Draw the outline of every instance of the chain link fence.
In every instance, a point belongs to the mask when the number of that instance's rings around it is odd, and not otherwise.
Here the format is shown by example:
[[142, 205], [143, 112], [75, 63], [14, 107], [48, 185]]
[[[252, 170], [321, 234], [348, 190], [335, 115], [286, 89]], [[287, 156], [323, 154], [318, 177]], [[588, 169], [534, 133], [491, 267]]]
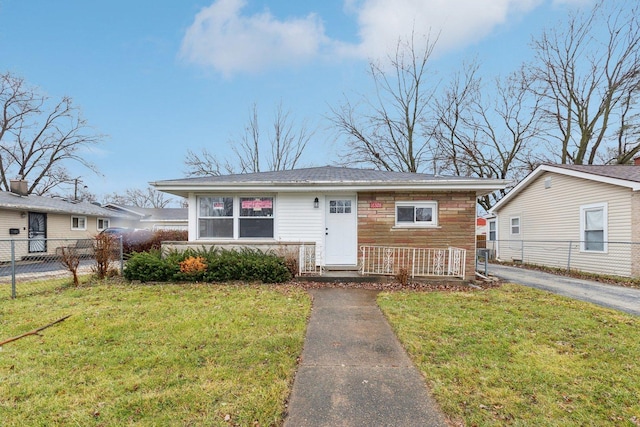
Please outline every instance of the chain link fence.
[[[65, 254], [78, 258], [78, 275], [92, 274], [96, 269], [96, 240], [92, 238], [86, 239], [42, 239], [0, 239], [0, 299], [27, 295], [52, 290], [66, 283], [72, 279], [72, 273], [64, 264], [63, 259]], [[122, 246], [122, 239], [118, 238], [115, 243], [110, 259], [114, 260], [111, 267], [119, 269], [121, 274], [124, 264]]]
[[[478, 249], [479, 258], [482, 263], [485, 252], [489, 259], [550, 267], [567, 270], [574, 270], [588, 273], [626, 277], [640, 277], [640, 242], [620, 242], [608, 241], [604, 242], [569, 240], [487, 240], [485, 249]], [[478, 265], [479, 271], [483, 271], [483, 265]]]

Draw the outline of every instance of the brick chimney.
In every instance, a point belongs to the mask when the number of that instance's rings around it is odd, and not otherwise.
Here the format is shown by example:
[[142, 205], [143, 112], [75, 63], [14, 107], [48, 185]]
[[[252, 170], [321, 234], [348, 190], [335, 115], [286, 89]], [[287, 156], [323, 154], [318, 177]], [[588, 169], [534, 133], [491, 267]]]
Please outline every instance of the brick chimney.
[[640, 166], [640, 156], [634, 158], [634, 165], [636, 166]]
[[12, 193], [17, 194], [21, 196], [27, 196], [28, 194], [28, 185], [26, 180], [10, 180], [10, 190]]

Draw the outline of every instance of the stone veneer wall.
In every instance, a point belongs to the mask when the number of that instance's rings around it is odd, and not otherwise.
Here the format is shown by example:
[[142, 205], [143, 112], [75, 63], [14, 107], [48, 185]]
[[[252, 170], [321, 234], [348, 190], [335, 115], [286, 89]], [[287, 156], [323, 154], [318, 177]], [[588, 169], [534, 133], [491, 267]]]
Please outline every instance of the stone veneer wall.
[[[472, 191], [465, 192], [363, 192], [358, 194], [358, 245], [376, 245], [439, 248], [446, 248], [450, 246], [467, 249], [465, 280], [473, 280], [475, 268], [475, 248], [476, 194]], [[395, 228], [395, 201], [436, 201], [438, 205], [438, 228]], [[381, 208], [371, 207], [372, 202], [377, 202], [383, 204]]]

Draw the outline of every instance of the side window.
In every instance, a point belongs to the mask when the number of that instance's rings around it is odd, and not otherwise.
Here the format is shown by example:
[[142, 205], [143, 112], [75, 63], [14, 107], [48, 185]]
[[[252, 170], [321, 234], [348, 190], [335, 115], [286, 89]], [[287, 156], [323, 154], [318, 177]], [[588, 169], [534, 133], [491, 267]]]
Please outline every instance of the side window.
[[109, 219], [103, 218], [98, 218], [97, 221], [97, 230], [100, 231], [101, 231], [109, 227]]
[[511, 217], [510, 220], [510, 234], [513, 235], [520, 235], [520, 227], [521, 229], [520, 217]]
[[581, 206], [580, 210], [581, 212], [581, 250], [589, 252], [607, 252], [607, 206], [604, 202], [600, 204], [596, 204]]
[[497, 240], [496, 220], [492, 220], [488, 221], [488, 240], [493, 241]]
[[71, 219], [71, 229], [73, 230], [77, 230], [82, 231], [87, 229], [86, 222], [86, 217], [82, 216], [72, 216]]

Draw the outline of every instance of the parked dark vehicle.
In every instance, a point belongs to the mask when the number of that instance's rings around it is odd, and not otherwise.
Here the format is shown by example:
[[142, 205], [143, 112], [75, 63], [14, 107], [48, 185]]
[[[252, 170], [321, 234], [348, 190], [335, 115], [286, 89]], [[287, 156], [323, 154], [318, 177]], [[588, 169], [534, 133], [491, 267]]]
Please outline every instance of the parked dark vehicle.
[[100, 232], [100, 234], [106, 234], [116, 238], [122, 238], [123, 252], [127, 254], [134, 252], [141, 252], [147, 250], [154, 238], [154, 234], [152, 231], [144, 229], [138, 229], [119, 227], [110, 227]]

